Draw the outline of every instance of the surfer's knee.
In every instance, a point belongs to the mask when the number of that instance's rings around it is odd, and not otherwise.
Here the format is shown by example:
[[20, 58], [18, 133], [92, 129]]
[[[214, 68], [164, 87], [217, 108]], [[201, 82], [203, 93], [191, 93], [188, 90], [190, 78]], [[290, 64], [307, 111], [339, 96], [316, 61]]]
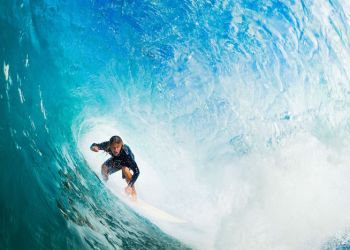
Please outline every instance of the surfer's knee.
[[127, 182], [131, 180], [132, 176], [132, 175], [128, 167], [124, 166], [123, 165], [122, 170], [123, 178], [125, 178]]
[[108, 168], [105, 164], [102, 164], [101, 167], [101, 171], [107, 172]]

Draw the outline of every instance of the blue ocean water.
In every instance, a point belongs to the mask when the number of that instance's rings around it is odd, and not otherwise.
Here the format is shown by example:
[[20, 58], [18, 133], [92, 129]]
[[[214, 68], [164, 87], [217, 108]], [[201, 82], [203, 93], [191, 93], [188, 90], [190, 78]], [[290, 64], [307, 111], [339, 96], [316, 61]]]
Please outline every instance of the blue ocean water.
[[[15, 1], [1, 0], [0, 5], [0, 153], [0, 249], [316, 249], [348, 249], [350, 240], [349, 156], [350, 140], [350, 5], [346, 0], [254, 1], [247, 0], [227, 1], [94, 1], [68, 0]], [[161, 224], [137, 213], [108, 190], [92, 168], [102, 162], [90, 162], [95, 155], [89, 150], [90, 143], [108, 138], [118, 132], [134, 151], [141, 172], [137, 185], [139, 195], [152, 204], [186, 220], [186, 225]]]

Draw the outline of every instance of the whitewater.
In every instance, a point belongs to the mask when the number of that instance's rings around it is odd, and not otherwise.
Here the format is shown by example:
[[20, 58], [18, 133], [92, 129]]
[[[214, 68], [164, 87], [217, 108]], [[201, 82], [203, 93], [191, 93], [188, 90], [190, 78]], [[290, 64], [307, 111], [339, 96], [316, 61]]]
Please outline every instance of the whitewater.
[[[200, 249], [209, 250], [244, 249], [302, 250], [317, 249], [348, 249], [350, 245], [350, 80], [350, 2], [343, 0], [294, 0], [180, 1], [174, 0], [120, 1], [70, 1], [64, 0], [18, 1], [2, 0], [0, 6], [0, 249]], [[112, 175], [107, 183], [103, 183], [99, 170], [101, 165], [109, 156], [103, 152], [95, 153], [89, 149], [91, 144], [105, 141], [114, 135], [120, 135], [133, 152], [140, 171], [136, 186], [140, 199], [187, 222], [172, 223], [138, 212], [120, 194], [126, 185], [119, 172]]]

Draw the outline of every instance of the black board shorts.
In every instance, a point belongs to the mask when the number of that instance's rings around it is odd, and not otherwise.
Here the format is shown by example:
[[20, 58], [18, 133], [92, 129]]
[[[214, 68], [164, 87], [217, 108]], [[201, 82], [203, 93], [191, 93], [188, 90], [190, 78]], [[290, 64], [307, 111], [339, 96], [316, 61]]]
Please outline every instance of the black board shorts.
[[[116, 160], [112, 157], [110, 158], [103, 163], [103, 165], [106, 165], [108, 169], [107, 170], [108, 175], [110, 175], [122, 169], [121, 162], [120, 160]], [[122, 178], [125, 178], [124, 174], [122, 174]]]

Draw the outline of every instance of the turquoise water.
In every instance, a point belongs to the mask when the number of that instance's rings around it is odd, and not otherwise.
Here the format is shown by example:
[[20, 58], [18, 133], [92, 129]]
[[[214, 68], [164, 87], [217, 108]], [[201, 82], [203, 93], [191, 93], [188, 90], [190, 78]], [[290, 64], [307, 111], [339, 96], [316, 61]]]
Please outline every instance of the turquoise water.
[[[345, 1], [246, 1], [5, 1], [0, 1], [0, 170], [0, 249], [299, 249], [345, 249], [349, 247], [350, 172], [348, 168], [350, 141], [350, 85], [348, 72], [350, 64], [350, 5]], [[136, 213], [105, 187], [94, 169], [105, 156], [89, 152], [90, 143], [106, 140], [115, 133], [120, 134], [134, 151], [141, 172], [137, 185], [140, 196], [152, 204], [187, 221], [186, 225], [163, 224]]]

